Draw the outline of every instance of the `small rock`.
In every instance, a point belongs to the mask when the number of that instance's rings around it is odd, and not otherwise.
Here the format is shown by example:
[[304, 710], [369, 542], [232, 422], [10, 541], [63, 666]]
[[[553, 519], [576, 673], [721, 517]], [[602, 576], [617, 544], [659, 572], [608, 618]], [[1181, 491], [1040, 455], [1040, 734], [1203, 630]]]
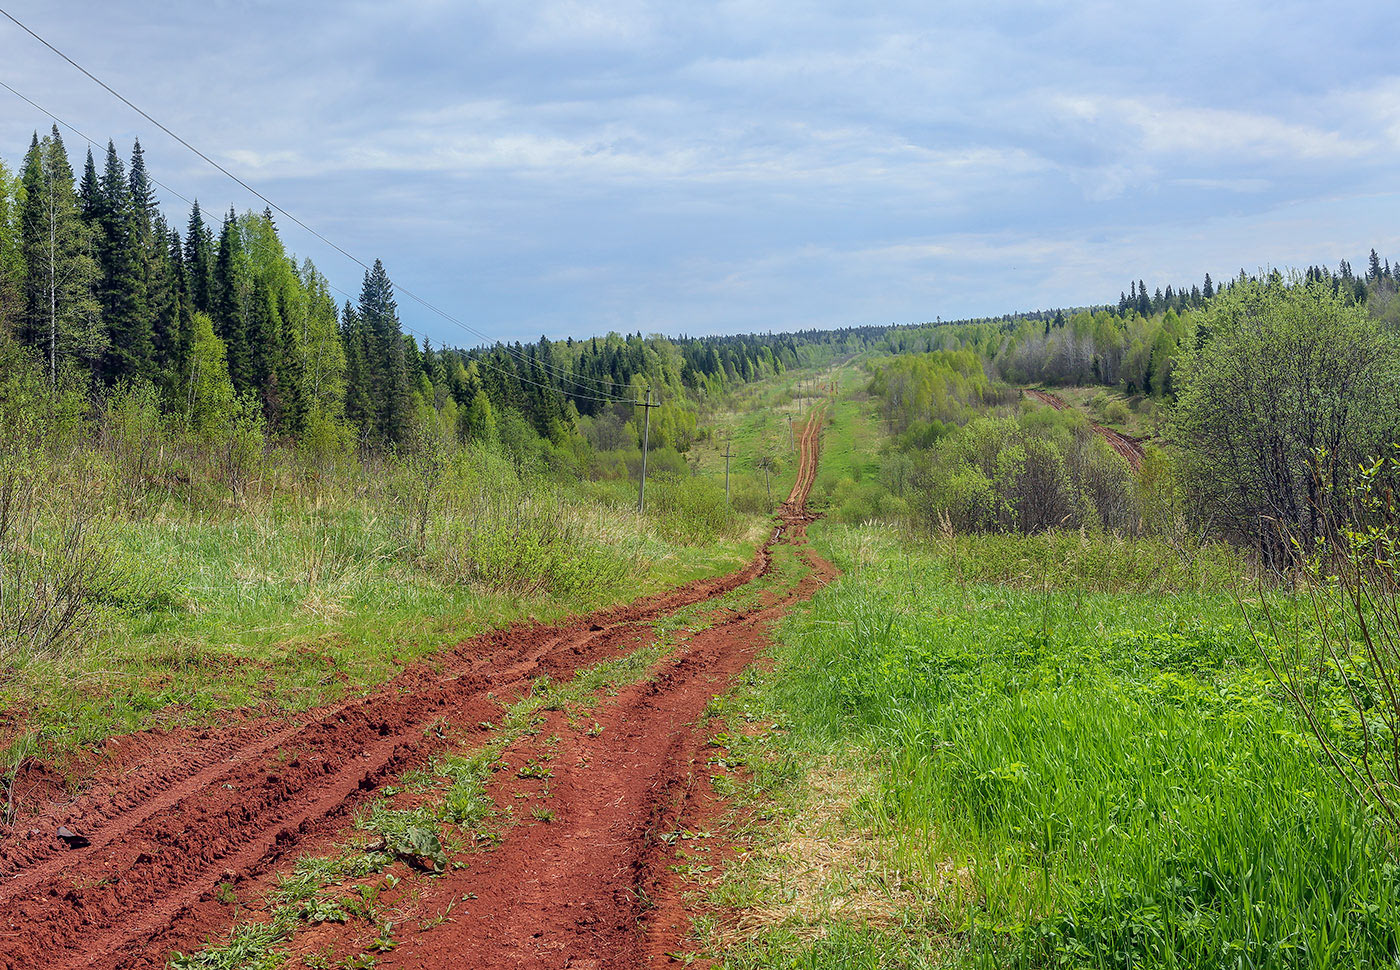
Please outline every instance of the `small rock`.
[[78, 834], [64, 826], [60, 826], [57, 831], [57, 837], [66, 843], [70, 849], [76, 849], [86, 847], [90, 844], [90, 840], [83, 836]]

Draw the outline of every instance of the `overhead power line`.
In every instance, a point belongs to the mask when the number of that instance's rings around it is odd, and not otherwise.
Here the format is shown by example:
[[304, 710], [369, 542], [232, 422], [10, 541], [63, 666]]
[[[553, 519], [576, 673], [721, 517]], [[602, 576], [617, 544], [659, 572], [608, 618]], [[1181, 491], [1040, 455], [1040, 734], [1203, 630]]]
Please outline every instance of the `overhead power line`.
[[[364, 261], [291, 213], [165, 125], [18, 19], [1, 6], [0, 14], [154, 126], [265, 204], [329, 247], [370, 273], [372, 267]], [[397, 290], [437, 316], [488, 343], [498, 345], [504, 352], [523, 363], [537, 363], [550, 377], [592, 390], [587, 382], [623, 387], [631, 386], [605, 379], [572, 374], [545, 361], [529, 357], [473, 327], [403, 286], [391, 280], [390, 284]], [[602, 390], [592, 395], [569, 392], [572, 397], [608, 403], [628, 403], [640, 405], [639, 401]], [[540, 387], [549, 387], [514, 373], [515, 380]], [[7, 85], [8, 89], [29, 103], [34, 104]]]
[[[85, 133], [1, 79], [0, 86], [25, 103], [50, 119], [56, 124], [67, 129], [90, 146], [101, 144]], [[191, 207], [196, 204], [187, 196], [148, 174], [150, 182]], [[549, 386], [523, 377], [512, 371], [509, 376], [522, 383], [548, 390], [553, 390]], [[326, 286], [352, 302], [355, 297], [323, 276]], [[400, 327], [408, 333], [423, 340], [431, 339], [427, 334], [401, 322]], [[477, 360], [478, 365], [490, 370], [506, 373], [503, 369], [485, 360]], [[572, 396], [597, 401], [604, 401], [604, 399], [573, 393]], [[227, 222], [227, 217], [221, 214], [217, 217], [221, 222]], [[608, 403], [618, 403], [610, 399], [606, 399]], [[638, 403], [628, 401], [624, 403]]]

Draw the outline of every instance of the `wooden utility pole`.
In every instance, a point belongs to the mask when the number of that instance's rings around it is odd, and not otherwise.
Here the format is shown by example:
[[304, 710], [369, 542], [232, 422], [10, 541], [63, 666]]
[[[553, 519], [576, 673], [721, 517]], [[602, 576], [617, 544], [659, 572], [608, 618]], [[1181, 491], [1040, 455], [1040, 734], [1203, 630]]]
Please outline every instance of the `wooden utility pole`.
[[726, 443], [725, 462], [725, 478], [726, 504], [730, 505], [730, 471], [731, 443], [727, 439]]
[[647, 398], [644, 408], [645, 419], [644, 424], [644, 439], [642, 453], [641, 476], [640, 475], [638, 510], [639, 514], [644, 511], [645, 488], [648, 452], [649, 448], [649, 418], [650, 410], [654, 406], [651, 402], [651, 392], [648, 387]]

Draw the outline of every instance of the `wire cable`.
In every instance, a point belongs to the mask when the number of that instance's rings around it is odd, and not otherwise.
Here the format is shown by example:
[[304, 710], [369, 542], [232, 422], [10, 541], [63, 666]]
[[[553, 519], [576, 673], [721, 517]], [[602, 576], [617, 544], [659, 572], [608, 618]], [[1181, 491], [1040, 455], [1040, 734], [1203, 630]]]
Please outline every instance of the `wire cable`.
[[[0, 14], [70, 65], [181, 145], [254, 196], [326, 245], [369, 272], [372, 267], [282, 207], [169, 128], [18, 19], [1, 6]], [[582, 381], [592, 380], [618, 387], [631, 386], [600, 378], [595, 379], [557, 373], [559, 369], [544, 361], [526, 356], [455, 317], [403, 286], [390, 280], [394, 288], [438, 316], [485, 341], [499, 345], [506, 353], [524, 363], [536, 363], [553, 377], [570, 381], [580, 388], [588, 386]], [[635, 400], [599, 390], [599, 396], [569, 394], [582, 399], [641, 405]], [[516, 375], [518, 379], [541, 387], [537, 382], [529, 381]]]
[[[70, 123], [31, 99], [1, 79], [0, 86], [36, 110], [50, 118], [54, 123], [71, 131], [90, 146], [101, 145]], [[513, 370], [509, 371], [481, 357], [472, 357], [481, 367], [508, 375], [519, 382], [547, 390], [560, 391], [558, 389], [522, 376]], [[196, 203], [164, 183], [147, 174], [149, 181], [190, 206]], [[627, 403], [644, 406], [639, 402], [610, 398], [606, 399], [564, 391], [562, 393], [574, 398], [611, 403]], [[429, 335], [400, 322], [401, 329], [425, 341], [431, 339]], [[353, 302], [354, 296], [331, 282], [323, 276], [326, 286]], [[227, 222], [227, 216], [221, 214], [219, 218], [222, 224]]]

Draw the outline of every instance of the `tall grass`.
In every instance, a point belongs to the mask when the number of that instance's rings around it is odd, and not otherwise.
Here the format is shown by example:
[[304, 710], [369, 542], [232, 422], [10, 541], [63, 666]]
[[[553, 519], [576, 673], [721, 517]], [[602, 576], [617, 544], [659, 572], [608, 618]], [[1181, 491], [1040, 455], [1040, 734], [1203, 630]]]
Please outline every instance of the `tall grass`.
[[391, 677], [405, 664], [491, 626], [529, 616], [553, 619], [740, 566], [752, 552], [754, 520], [728, 513], [712, 482], [659, 482], [649, 514], [638, 517], [631, 488], [583, 485], [520, 466], [496, 449], [427, 436], [398, 454], [356, 456], [344, 448], [315, 451], [265, 440], [259, 428], [243, 427], [239, 442], [210, 441], [161, 416], [148, 388], [119, 388], [95, 405], [85, 387], [60, 395], [0, 360], [0, 404], [7, 433], [0, 437], [0, 719], [0, 746], [21, 735], [40, 739], [39, 753], [51, 757], [137, 727], [205, 722], [224, 709], [256, 705], [298, 710]]
[[[1231, 596], [1221, 588], [1227, 563], [1164, 585], [1150, 574], [1151, 549], [1131, 571], [1115, 563], [1114, 547], [1079, 557], [1070, 575], [1044, 556], [1046, 538], [1023, 540], [1026, 563], [1047, 570], [1041, 583], [987, 583], [1006, 572], [1004, 543], [959, 544], [958, 559], [837, 530], [838, 558], [849, 572], [786, 625], [774, 686], [796, 731], [817, 739], [852, 737], [885, 754], [878, 814], [898, 853], [961, 928], [961, 961], [990, 966], [1323, 968], [1392, 965], [1400, 951], [1400, 871], [1373, 813], [1329, 779], [1315, 740], [1266, 667]], [[1281, 598], [1271, 608], [1291, 617], [1301, 606]]]

